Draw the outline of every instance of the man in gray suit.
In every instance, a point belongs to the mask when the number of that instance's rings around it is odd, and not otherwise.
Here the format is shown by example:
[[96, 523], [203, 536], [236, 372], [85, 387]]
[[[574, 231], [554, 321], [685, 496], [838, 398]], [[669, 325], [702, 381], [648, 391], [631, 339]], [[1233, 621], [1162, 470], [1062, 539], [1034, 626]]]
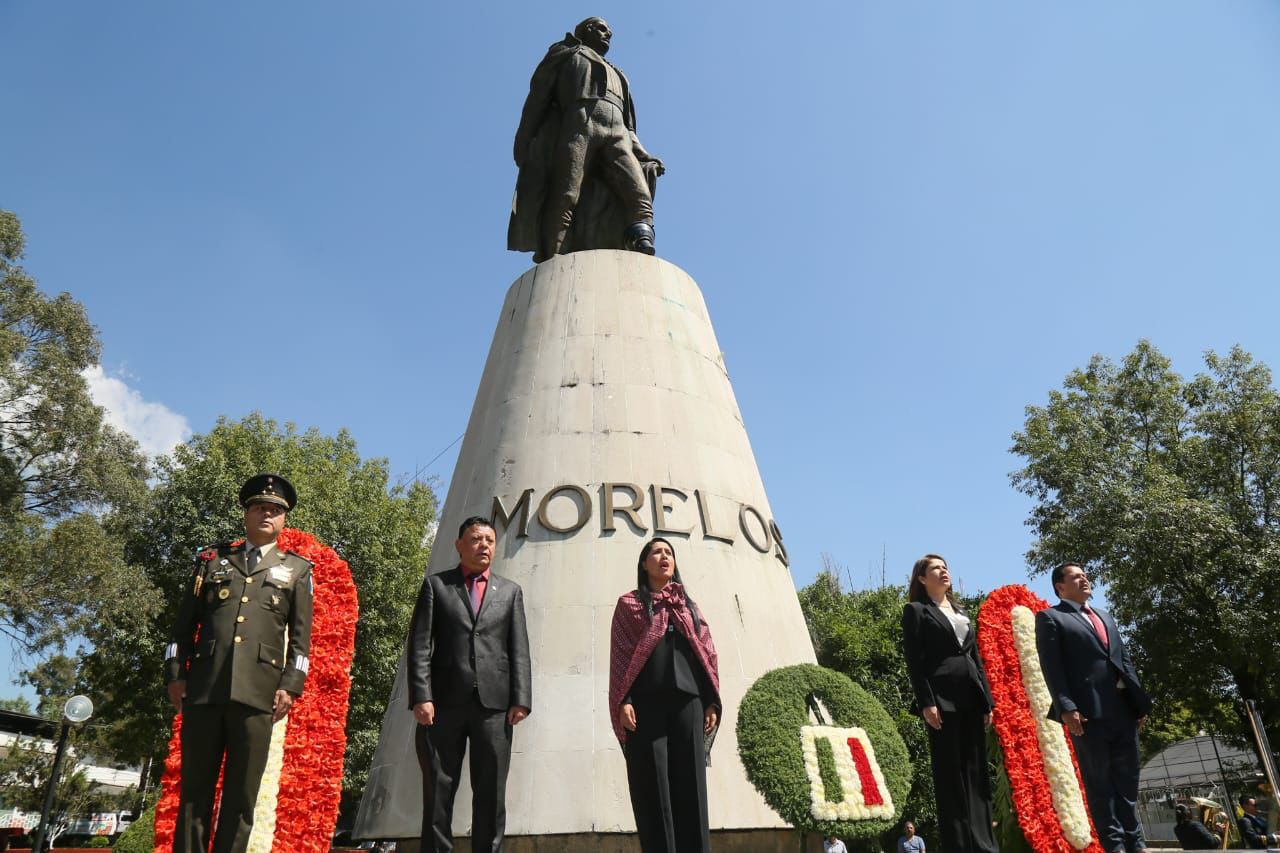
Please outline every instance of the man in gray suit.
[[1147, 848], [1136, 806], [1139, 777], [1138, 733], [1153, 705], [1139, 681], [1113, 618], [1087, 605], [1093, 588], [1081, 565], [1066, 562], [1053, 570], [1052, 581], [1061, 603], [1036, 614], [1037, 653], [1052, 700], [1049, 718], [1063, 722], [1072, 736], [1086, 789], [1087, 798], [1101, 845], [1109, 853], [1134, 853]]
[[505, 827], [505, 787], [510, 762], [513, 728], [531, 712], [531, 663], [521, 587], [489, 571], [497, 545], [494, 528], [488, 519], [473, 516], [462, 523], [456, 543], [460, 566], [425, 578], [415, 607], [408, 637], [408, 682], [410, 706], [418, 725], [415, 744], [423, 776], [422, 852], [446, 853], [453, 850], [452, 815], [464, 754], [470, 741], [470, 765], [473, 800], [472, 851], [501, 851]]

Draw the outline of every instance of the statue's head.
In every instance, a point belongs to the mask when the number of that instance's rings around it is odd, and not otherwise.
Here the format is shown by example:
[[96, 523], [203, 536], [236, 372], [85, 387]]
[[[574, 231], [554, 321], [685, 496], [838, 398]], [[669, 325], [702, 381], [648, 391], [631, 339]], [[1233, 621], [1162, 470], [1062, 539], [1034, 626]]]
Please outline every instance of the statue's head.
[[591, 17], [584, 20], [575, 27], [574, 34], [579, 40], [602, 56], [608, 52], [612, 32], [605, 20], [599, 17]]

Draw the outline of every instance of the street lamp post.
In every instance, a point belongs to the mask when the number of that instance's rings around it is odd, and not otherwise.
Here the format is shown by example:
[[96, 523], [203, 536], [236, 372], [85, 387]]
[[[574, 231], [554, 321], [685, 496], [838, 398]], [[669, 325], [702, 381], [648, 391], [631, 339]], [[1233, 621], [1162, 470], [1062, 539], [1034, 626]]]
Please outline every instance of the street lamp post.
[[62, 722], [54, 761], [46, 791], [40, 820], [32, 847], [33, 853], [42, 853], [44, 846], [50, 812], [52, 811], [55, 794], [65, 753], [71, 725], [85, 722], [92, 716], [93, 704], [87, 696], [77, 695], [68, 700], [64, 705]]

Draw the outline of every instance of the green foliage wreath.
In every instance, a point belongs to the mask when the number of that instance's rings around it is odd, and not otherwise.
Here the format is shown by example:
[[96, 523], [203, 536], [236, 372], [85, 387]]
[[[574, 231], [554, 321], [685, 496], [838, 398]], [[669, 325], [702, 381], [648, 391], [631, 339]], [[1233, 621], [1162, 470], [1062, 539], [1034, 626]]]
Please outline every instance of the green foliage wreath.
[[[877, 700], [843, 674], [810, 663], [772, 670], [756, 681], [743, 698], [738, 712], [737, 733], [739, 753], [749, 778], [771, 807], [785, 820], [802, 830], [853, 838], [873, 838], [895, 827], [910, 790], [912, 771], [907, 749], [891, 717]], [[809, 780], [803, 763], [801, 728], [811, 724], [807, 699], [811, 696], [821, 701], [831, 716], [830, 725], [845, 727], [857, 726], [866, 731], [895, 807], [894, 817], [853, 821], [822, 821], [812, 816]]]

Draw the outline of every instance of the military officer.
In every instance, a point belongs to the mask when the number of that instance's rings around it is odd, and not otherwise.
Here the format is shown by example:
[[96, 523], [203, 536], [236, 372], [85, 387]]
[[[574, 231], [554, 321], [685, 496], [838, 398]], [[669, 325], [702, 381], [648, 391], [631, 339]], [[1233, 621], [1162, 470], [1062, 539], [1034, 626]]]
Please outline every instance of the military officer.
[[208, 852], [215, 790], [225, 754], [224, 783], [217, 825], [213, 835], [213, 853], [241, 853], [248, 844], [260, 782], [267, 758], [273, 724], [286, 715], [295, 698], [302, 693], [307, 672], [312, 611], [312, 563], [275, 545], [289, 512], [296, 504], [296, 490], [279, 474], [260, 474], [248, 480], [240, 490], [246, 540], [204, 548], [197, 556], [165, 654], [165, 673], [170, 701], [183, 715], [181, 734], [181, 788], [174, 847], [175, 853]]

